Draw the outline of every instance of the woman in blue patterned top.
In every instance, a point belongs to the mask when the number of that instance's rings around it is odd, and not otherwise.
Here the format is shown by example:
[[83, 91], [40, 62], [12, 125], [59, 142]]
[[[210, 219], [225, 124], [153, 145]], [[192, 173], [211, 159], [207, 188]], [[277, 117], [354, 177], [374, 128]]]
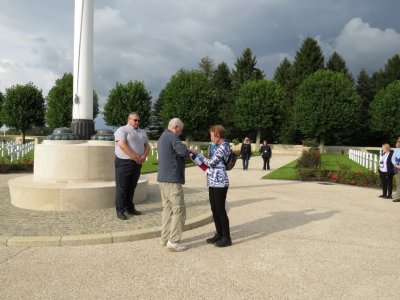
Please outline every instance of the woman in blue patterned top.
[[215, 142], [217, 146], [214, 152], [210, 158], [207, 158], [200, 154], [198, 154], [198, 158], [207, 166], [209, 167], [206, 172], [207, 174], [207, 185], [209, 189], [209, 199], [216, 229], [216, 233], [212, 238], [207, 239], [207, 243], [214, 244], [218, 247], [224, 247], [229, 246], [232, 244], [230, 235], [229, 222], [225, 207], [227, 193], [229, 186], [229, 181], [226, 170], [225, 163], [227, 161], [231, 151], [229, 144], [224, 138], [225, 128], [221, 125], [215, 125], [210, 128], [210, 136], [211, 142]]

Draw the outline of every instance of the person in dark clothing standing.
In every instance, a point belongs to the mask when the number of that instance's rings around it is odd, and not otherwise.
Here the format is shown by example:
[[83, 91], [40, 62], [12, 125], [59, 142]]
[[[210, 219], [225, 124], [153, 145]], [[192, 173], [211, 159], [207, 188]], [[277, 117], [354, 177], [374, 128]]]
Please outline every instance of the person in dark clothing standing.
[[263, 159], [263, 170], [270, 170], [270, 159], [272, 156], [272, 152], [271, 147], [267, 144], [267, 140], [264, 140], [262, 146], [261, 146], [259, 151]]
[[383, 144], [382, 146], [382, 150], [380, 154], [380, 157], [379, 172], [382, 188], [382, 193], [379, 197], [388, 199], [392, 199], [393, 180], [394, 172], [394, 167], [392, 161], [393, 150], [391, 150], [391, 148], [389, 144]]
[[246, 137], [243, 142], [241, 148], [240, 154], [242, 159], [243, 166], [243, 170], [248, 170], [249, 161], [251, 154], [251, 146], [250, 141], [248, 137]]
[[142, 164], [145, 160], [150, 150], [150, 147], [147, 136], [145, 131], [139, 128], [140, 117], [138, 113], [129, 113], [127, 125], [119, 127], [114, 134], [115, 138], [115, 176], [116, 192], [115, 201], [116, 211], [118, 219], [123, 220], [127, 219], [125, 212], [130, 215], [139, 215], [142, 213], [135, 209], [133, 202], [134, 192], [140, 176], [140, 172]]

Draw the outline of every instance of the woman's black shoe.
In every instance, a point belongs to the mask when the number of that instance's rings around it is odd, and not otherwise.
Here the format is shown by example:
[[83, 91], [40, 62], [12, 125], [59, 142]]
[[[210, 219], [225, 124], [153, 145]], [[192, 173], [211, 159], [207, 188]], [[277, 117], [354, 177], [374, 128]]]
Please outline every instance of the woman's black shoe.
[[222, 237], [222, 236], [217, 234], [215, 235], [211, 238], [209, 238], [205, 241], [208, 242], [206, 243], [213, 244], [220, 240]]
[[220, 247], [224, 247], [231, 246], [232, 244], [232, 243], [231, 239], [224, 236], [214, 244], [216, 245], [214, 246]]

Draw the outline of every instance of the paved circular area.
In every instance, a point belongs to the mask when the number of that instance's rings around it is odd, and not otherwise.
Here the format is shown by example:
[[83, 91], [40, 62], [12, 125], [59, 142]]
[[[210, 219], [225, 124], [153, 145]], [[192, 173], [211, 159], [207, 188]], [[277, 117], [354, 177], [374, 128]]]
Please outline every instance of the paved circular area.
[[[11, 204], [7, 182], [3, 182], [0, 187], [0, 244], [11, 246], [36, 246], [75, 245], [105, 243], [134, 240], [158, 236], [160, 231], [162, 205], [158, 184], [149, 184], [147, 199], [135, 206], [144, 214], [137, 216], [128, 216], [127, 220], [122, 221], [116, 218], [115, 208], [81, 211], [61, 212], [37, 211], [18, 208]], [[208, 200], [208, 194], [206, 189], [184, 187], [185, 199], [187, 213], [185, 230], [203, 225], [211, 221], [211, 215]]]

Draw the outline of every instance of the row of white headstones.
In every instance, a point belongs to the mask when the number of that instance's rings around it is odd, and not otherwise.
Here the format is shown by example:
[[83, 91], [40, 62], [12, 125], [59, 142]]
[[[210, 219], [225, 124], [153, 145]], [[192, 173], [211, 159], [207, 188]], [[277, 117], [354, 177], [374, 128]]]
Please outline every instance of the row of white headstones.
[[24, 144], [15, 142], [8, 142], [2, 141], [1, 146], [1, 156], [3, 160], [7, 155], [12, 163], [13, 162], [14, 162], [25, 156], [27, 154], [34, 149], [34, 142], [29, 142]]

